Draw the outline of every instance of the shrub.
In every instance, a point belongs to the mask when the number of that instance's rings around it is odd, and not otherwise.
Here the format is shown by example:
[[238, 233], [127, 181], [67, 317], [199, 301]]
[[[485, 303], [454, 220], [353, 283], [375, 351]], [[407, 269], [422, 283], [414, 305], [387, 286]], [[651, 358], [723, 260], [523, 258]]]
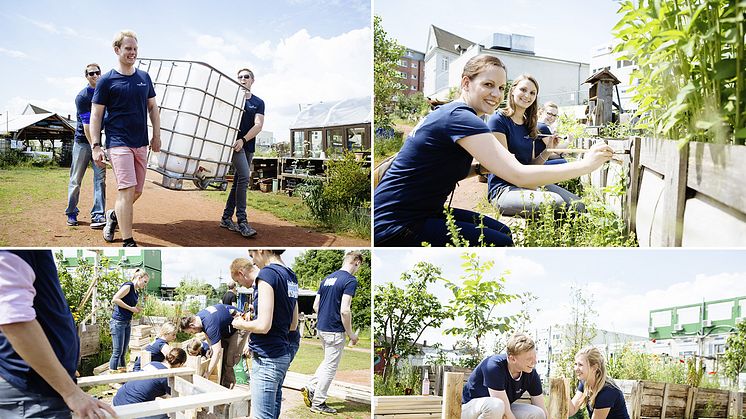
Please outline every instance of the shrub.
[[398, 152], [402, 147], [404, 140], [404, 134], [401, 132], [393, 132], [393, 134], [389, 136], [380, 135], [376, 135], [374, 141], [374, 159], [376, 164], [388, 157]]

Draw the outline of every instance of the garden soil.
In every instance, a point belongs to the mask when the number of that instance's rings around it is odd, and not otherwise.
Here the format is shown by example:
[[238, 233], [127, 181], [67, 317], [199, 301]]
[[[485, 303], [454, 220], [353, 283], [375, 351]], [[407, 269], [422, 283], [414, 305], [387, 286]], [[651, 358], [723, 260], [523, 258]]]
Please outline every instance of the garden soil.
[[[135, 204], [134, 237], [139, 246], [188, 246], [192, 247], [209, 246], [289, 246], [304, 247], [327, 246], [370, 246], [367, 240], [314, 231], [280, 219], [269, 213], [248, 208], [249, 223], [259, 232], [254, 238], [246, 239], [236, 232], [232, 232], [218, 226], [224, 205], [220, 202], [206, 197], [211, 191], [176, 191], [167, 189], [154, 183], [161, 176], [149, 170], [142, 197]], [[4, 225], [1, 240], [12, 246], [25, 247], [122, 246], [122, 236], [117, 230], [113, 244], [103, 241], [101, 230], [89, 229], [92, 194], [91, 179], [92, 173], [90, 169], [84, 178], [80, 199], [79, 227], [66, 226], [63, 203], [53, 206], [30, 203], [24, 212], [34, 215], [28, 217], [27, 222]], [[113, 172], [109, 171], [107, 178], [107, 208], [112, 208], [116, 198], [116, 188]]]

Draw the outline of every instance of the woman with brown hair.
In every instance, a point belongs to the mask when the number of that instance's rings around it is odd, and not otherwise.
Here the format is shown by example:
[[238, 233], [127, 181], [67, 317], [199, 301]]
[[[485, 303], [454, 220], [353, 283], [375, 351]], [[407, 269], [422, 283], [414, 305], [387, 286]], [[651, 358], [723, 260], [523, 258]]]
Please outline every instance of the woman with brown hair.
[[[481, 117], [493, 113], [502, 100], [507, 78], [506, 66], [495, 56], [483, 54], [471, 58], [466, 64], [462, 73], [460, 97], [430, 113], [414, 128], [381, 180], [374, 194], [374, 233], [376, 246], [419, 246], [426, 242], [433, 246], [445, 246], [449, 241], [449, 232], [444, 213], [444, 206], [459, 180], [479, 174], [493, 173], [515, 185], [531, 188], [581, 176], [595, 170], [612, 157], [612, 149], [607, 145], [600, 144], [593, 147], [582, 160], [561, 165], [549, 166], [523, 165], [497, 141]], [[509, 246], [513, 244], [509, 229], [498, 221], [467, 210], [453, 208], [452, 214], [460, 235], [473, 246], [482, 242], [488, 245]], [[472, 163], [475, 158], [478, 162], [475, 168]]]

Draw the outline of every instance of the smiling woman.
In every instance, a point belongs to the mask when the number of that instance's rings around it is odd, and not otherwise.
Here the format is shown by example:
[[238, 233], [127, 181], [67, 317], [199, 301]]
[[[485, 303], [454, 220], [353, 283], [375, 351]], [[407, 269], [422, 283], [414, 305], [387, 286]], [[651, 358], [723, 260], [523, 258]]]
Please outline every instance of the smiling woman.
[[[443, 207], [458, 181], [482, 172], [482, 167], [514, 184], [526, 187], [534, 187], [572, 178], [591, 172], [610, 159], [613, 151], [607, 145], [597, 145], [580, 161], [557, 166], [524, 166], [497, 141], [481, 117], [493, 113], [502, 99], [508, 73], [500, 58], [487, 54], [474, 56], [465, 64], [461, 80], [461, 94], [458, 99], [441, 107], [425, 117], [414, 129], [375, 190], [375, 218], [374, 222], [375, 242], [376, 246], [417, 246], [425, 242], [433, 246], [446, 246], [449, 234]], [[452, 215], [461, 235], [471, 245], [483, 244], [510, 247], [513, 243], [510, 230], [498, 221], [464, 209], [452, 209]], [[475, 168], [472, 164], [473, 158], [479, 162]]]

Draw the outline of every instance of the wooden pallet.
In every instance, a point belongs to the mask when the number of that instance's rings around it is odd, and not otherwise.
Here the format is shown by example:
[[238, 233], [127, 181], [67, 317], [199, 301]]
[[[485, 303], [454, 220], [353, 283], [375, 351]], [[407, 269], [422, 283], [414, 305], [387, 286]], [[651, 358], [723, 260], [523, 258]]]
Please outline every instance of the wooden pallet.
[[[334, 380], [329, 388], [328, 395], [345, 400], [348, 400], [360, 403], [371, 404], [371, 387], [355, 384], [342, 382]], [[300, 391], [308, 382], [311, 376], [309, 375], [291, 372], [287, 372], [283, 386], [284, 387]]]

